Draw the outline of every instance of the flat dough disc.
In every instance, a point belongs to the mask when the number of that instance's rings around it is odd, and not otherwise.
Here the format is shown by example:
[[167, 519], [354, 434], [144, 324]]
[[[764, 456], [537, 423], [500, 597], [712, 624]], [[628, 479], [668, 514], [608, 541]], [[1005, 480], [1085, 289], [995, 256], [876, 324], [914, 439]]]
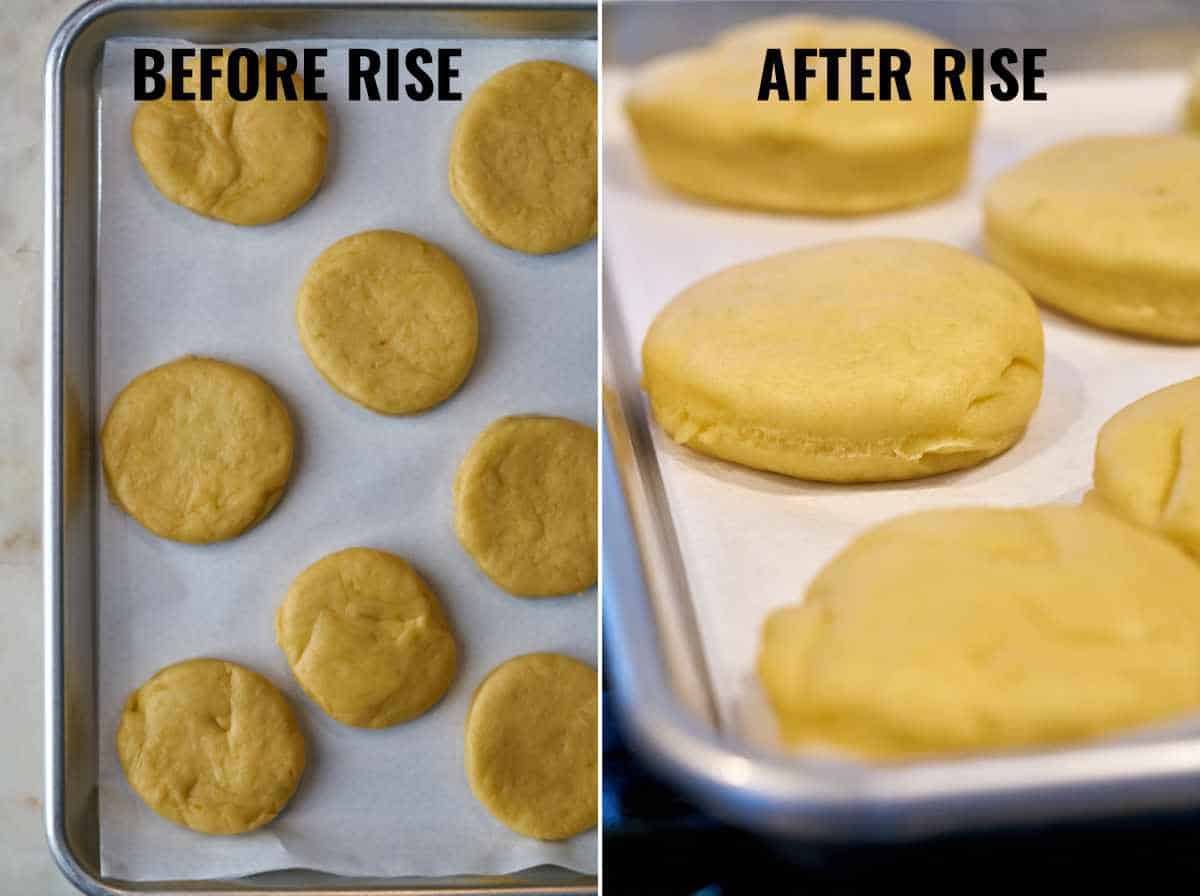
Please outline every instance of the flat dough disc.
[[291, 707], [281, 692], [263, 676], [234, 663], [212, 659], [193, 659], [165, 667], [129, 696], [117, 732], [117, 748], [122, 767], [133, 790], [155, 812], [173, 822], [206, 834], [235, 834], [253, 830], [274, 819], [295, 792], [306, 763], [305, 741]]
[[423, 411], [449, 398], [465, 380], [474, 361], [478, 339], [478, 317], [473, 293], [460, 268], [441, 249], [409, 234], [391, 230], [373, 230], [347, 236], [323, 251], [307, 270], [298, 295], [296, 317], [301, 343], [318, 372], [339, 392], [366, 407], [383, 414], [409, 414]]
[[[883, 20], [800, 15], [752, 21], [720, 36], [712, 45], [664, 55], [642, 67], [624, 102], [643, 159], [656, 177], [674, 190], [707, 201], [740, 207], [824, 215], [864, 214], [925, 203], [958, 189], [966, 178], [978, 103], [934, 100], [933, 53], [948, 42], [926, 32]], [[865, 86], [876, 99], [851, 100], [848, 60], [839, 65], [840, 98], [829, 100], [824, 63], [812, 61], [818, 75], [808, 80], [807, 99], [757, 100], [767, 48], [781, 48], [791, 84], [792, 48], [899, 48], [909, 51], [911, 99], [880, 97], [879, 58], [871, 60]]]
[[795, 251], [732, 267], [699, 281], [671, 301], [654, 320], [643, 345], [644, 384], [658, 422], [678, 442], [709, 455], [798, 478], [838, 482], [901, 480], [972, 466], [1007, 449], [1019, 438], [1040, 399], [1043, 355], [1041, 322], [1030, 296], [1004, 273], [964, 251], [933, 242], [902, 239], [859, 239]]
[[856, 539], [815, 577], [802, 603], [772, 612], [763, 630], [758, 672], [775, 712], [784, 741], [792, 745], [830, 748], [878, 759], [910, 758], [928, 754], [1027, 747], [1075, 741], [1177, 716], [1200, 707], [1200, 567], [1166, 541], [1104, 513], [1076, 506], [1048, 506], [1025, 509], [977, 508], [920, 512], [886, 522]]
[[[322, 180], [326, 162], [328, 127], [322, 103], [265, 99], [265, 85], [256, 98], [238, 102], [229, 96], [225, 77], [214, 80], [212, 100], [177, 101], [165, 98], [140, 104], [132, 122], [133, 147], [151, 183], [166, 198], [204, 216], [239, 225], [268, 224], [288, 216], [309, 200]], [[194, 75], [186, 81], [187, 89], [199, 96], [199, 77]], [[266, 61], [259, 59], [260, 83], [265, 84]], [[299, 97], [301, 80], [294, 77]]]
[[467, 716], [465, 758], [467, 779], [475, 796], [498, 820], [519, 834], [544, 840], [563, 840], [597, 826], [598, 676], [593, 668], [570, 657], [551, 653], [535, 653], [512, 658], [494, 669], [477, 689]]
[[143, 526], [161, 537], [183, 542], [204, 543], [230, 539], [262, 520], [278, 502], [289, 479], [293, 456], [294, 431], [287, 409], [269, 384], [248, 369], [209, 358], [186, 356], [139, 375], [115, 398], [101, 433], [104, 472], [111, 497]]
[[455, 525], [459, 540], [484, 573], [498, 586], [517, 596], [536, 597], [578, 593], [597, 581], [597, 435], [595, 429], [564, 418], [540, 416], [511, 416], [494, 421], [476, 439], [459, 468], [454, 487]]
[[555, 61], [540, 60], [516, 64], [492, 76], [468, 98], [454, 129], [449, 166], [450, 190], [466, 216], [485, 237], [510, 249], [533, 254], [558, 253], [595, 237], [597, 225], [597, 88], [594, 79], [574, 67]]
[[351, 548], [328, 555], [305, 569], [294, 581], [276, 615], [276, 638], [301, 688], [333, 718], [347, 725], [366, 728], [388, 727], [419, 716], [438, 702], [452, 682], [456, 667], [457, 650], [451, 627], [436, 596], [405, 560], [391, 553], [365, 548]]
[[1194, 556], [1200, 559], [1200, 378], [1182, 382], [1147, 395], [1120, 411], [1102, 427], [1097, 441], [1094, 471], [1095, 491], [1088, 495], [1088, 502], [1112, 511], [1129, 521], [1166, 536]]
[[1029, 289], [1036, 299], [1101, 327], [1172, 341], [1200, 343], [1200, 137], [1179, 135], [1086, 137], [1058, 144], [1023, 161], [998, 176], [988, 188], [984, 203], [984, 234], [988, 255]]

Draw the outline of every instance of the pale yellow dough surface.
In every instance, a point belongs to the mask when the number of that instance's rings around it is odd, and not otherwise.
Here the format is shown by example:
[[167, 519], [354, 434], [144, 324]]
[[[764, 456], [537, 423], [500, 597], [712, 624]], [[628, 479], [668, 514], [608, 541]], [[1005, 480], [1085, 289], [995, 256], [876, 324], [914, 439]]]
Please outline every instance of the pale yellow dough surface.
[[[787, 16], [753, 22], [727, 33], [708, 46], [663, 56], [642, 68], [624, 103], [644, 160], [655, 176], [674, 190], [709, 202], [774, 211], [826, 215], [863, 214], [925, 203], [958, 190], [966, 176], [977, 113], [975, 102], [936, 102], [932, 97], [932, 49], [948, 44], [933, 35], [893, 23], [870, 19]], [[823, 62], [818, 77], [809, 79], [807, 100], [757, 100], [766, 48], [781, 48], [790, 74], [794, 47], [894, 47], [909, 50], [911, 100], [850, 101], [849, 63], [840, 65], [840, 99], [828, 101]], [[866, 86], [879, 97], [876, 58]]]
[[988, 188], [984, 203], [985, 244], [992, 259], [1023, 283], [1038, 300], [1101, 327], [1172, 341], [1200, 343], [1200, 136], [1092, 136], [1056, 145], [1025, 160], [998, 176]]
[[253, 830], [271, 821], [294, 794], [306, 763], [305, 741], [290, 704], [279, 690], [263, 676], [233, 663], [212, 659], [191, 659], [162, 669], [127, 698], [117, 733], [117, 747], [121, 764], [133, 790], [150, 808], [168, 820], [206, 834], [235, 834]]
[[439, 248], [409, 234], [391, 230], [373, 230], [345, 237], [322, 252], [307, 271], [298, 294], [296, 317], [301, 343], [315, 367], [337, 391], [366, 407], [385, 415], [420, 413], [450, 397], [466, 379], [474, 360], [478, 341], [478, 317], [472, 290], [458, 265]]
[[583, 71], [557, 61], [539, 60], [512, 65], [488, 79], [467, 100], [454, 129], [449, 160], [450, 191], [469, 220], [487, 238], [510, 249], [533, 254], [557, 253], [594, 238], [597, 226], [597, 88], [595, 80]]
[[1094, 473], [1095, 490], [1087, 495], [1087, 501], [1172, 540], [1195, 557], [1200, 558], [1200, 378], [1178, 383], [1146, 396], [1121, 410], [1101, 428], [1096, 447]]
[[1185, 124], [1194, 131], [1200, 132], [1200, 58], [1197, 58], [1192, 71], [1192, 84], [1185, 107]]
[[591, 427], [564, 418], [530, 415], [505, 417], [493, 422], [477, 437], [460, 466], [454, 485], [455, 526], [459, 541], [483, 571], [497, 586], [517, 596], [538, 597], [577, 593], [595, 584], [597, 577], [597, 432]]
[[521, 835], [546, 840], [562, 840], [596, 827], [598, 810], [597, 792], [598, 678], [594, 668], [569, 657], [551, 653], [536, 653], [516, 657], [495, 668], [477, 689], [466, 722], [465, 765], [469, 784], [476, 797], [498, 820]]
[[209, 358], [186, 356], [139, 375], [121, 391], [111, 406], [101, 434], [104, 473], [112, 499], [147, 529], [166, 539], [203, 544], [232, 538], [262, 520], [279, 501], [290, 476], [294, 446], [293, 428], [287, 409], [269, 384], [246, 368]]
[[1042, 331], [1036, 308], [1027, 293], [1005, 273], [961, 250], [933, 242], [901, 239], [860, 239], [786, 253], [726, 269], [689, 287], [659, 312], [643, 343], [643, 382], [657, 420], [673, 439], [698, 451], [744, 465], [804, 479], [841, 482], [910, 479], [974, 465], [1007, 449], [1020, 437], [1040, 398], [1043, 362]]
[[454, 678], [457, 662], [457, 649], [452, 630], [436, 595], [404, 559], [386, 552], [365, 548], [351, 548], [328, 555], [305, 569], [294, 581], [276, 615], [276, 639], [301, 687], [331, 717], [352, 727], [386, 728], [422, 715], [441, 699]]
[[1115, 732], [1200, 709], [1200, 567], [1164, 540], [1106, 514], [1074, 505], [1023, 509], [981, 508], [927, 511], [889, 521], [860, 536], [817, 575], [801, 604], [774, 611], [764, 626], [757, 669], [786, 742], [792, 746], [828, 748], [877, 759], [1055, 744]]
[[[151, 183], [166, 198], [204, 216], [239, 225], [268, 224], [288, 216], [309, 200], [321, 182], [326, 162], [328, 126], [321, 102], [266, 100], [263, 90], [257, 98], [238, 102], [229, 96], [225, 77], [214, 80], [212, 100], [178, 101], [166, 98], [139, 104], [132, 123], [133, 147]], [[199, 96], [199, 78], [187, 78], [187, 89]], [[265, 62], [259, 60], [260, 80], [265, 79]], [[300, 78], [294, 78], [300, 96]]]

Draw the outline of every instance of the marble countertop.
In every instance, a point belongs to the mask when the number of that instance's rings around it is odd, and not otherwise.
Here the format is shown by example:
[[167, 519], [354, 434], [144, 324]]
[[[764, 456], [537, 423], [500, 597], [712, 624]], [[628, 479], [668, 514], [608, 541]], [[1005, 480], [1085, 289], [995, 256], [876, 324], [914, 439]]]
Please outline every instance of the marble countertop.
[[0, 713], [6, 729], [0, 743], [0, 893], [63, 894], [76, 892], [60, 875], [46, 847], [42, 819], [42, 610], [40, 565], [41, 393], [42, 67], [52, 31], [81, 0], [5, 0], [0, 33], [0, 169], [3, 174], [3, 200], [0, 204], [0, 610], [5, 616], [0, 631]]

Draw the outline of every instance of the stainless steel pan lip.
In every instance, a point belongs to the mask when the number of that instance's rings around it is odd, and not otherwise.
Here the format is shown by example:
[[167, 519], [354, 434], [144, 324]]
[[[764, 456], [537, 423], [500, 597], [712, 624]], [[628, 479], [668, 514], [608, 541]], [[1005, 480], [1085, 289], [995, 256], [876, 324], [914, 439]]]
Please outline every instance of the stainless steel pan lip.
[[133, 882], [101, 878], [98, 868], [79, 854], [69, 841], [67, 811], [67, 662], [64, 563], [65, 504], [64, 407], [65, 296], [67, 289], [64, 258], [69, 239], [81, 239], [81, 234], [68, 234], [65, 210], [68, 199], [64, 175], [66, 66], [81, 35], [104, 20], [120, 14], [197, 12], [232, 13], [390, 13], [404, 10], [450, 15], [464, 11], [590, 13], [589, 33], [572, 33], [573, 38], [596, 38], [596, 4], [587, 0], [528, 0], [522, 3], [485, 0], [406, 0], [177, 0], [92, 0], [79, 7], [62, 23], [49, 44], [44, 69], [43, 389], [43, 468], [44, 724], [45, 828], [50, 852], [63, 874], [78, 890], [91, 896], [163, 896], [167, 894], [267, 896], [274, 894], [365, 896], [500, 896], [543, 896], [596, 894], [598, 877], [554, 869], [534, 869], [503, 876], [463, 876], [451, 878], [408, 878], [396, 881], [323, 877], [330, 883], [317, 885], [295, 879], [296, 872], [272, 873], [231, 880]]
[[1200, 737], [1194, 734], [1156, 742], [1118, 741], [1045, 750], [876, 766], [833, 758], [789, 757], [760, 749], [723, 734], [698, 711], [688, 711], [676, 690], [678, 675], [690, 676], [689, 687], [704, 687], [702, 647], [692, 638], [693, 668], [671, 669], [661, 641], [664, 611], [674, 613], [674, 625], [691, 604], [681, 576], [647, 574], [647, 554], [658, 563], [677, 552], [672, 533], [659, 524], [670, 512], [656, 502], [662, 488], [657, 458], [651, 446], [649, 413], [632, 372], [637, 369], [626, 341], [611, 283], [606, 283], [604, 298], [604, 437], [602, 463], [605, 662], [616, 710], [637, 752], [682, 791], [715, 815], [752, 830], [784, 838], [827, 843], [884, 843], [1001, 826], [1091, 819], [1141, 811], [1193, 808], [1200, 804]]

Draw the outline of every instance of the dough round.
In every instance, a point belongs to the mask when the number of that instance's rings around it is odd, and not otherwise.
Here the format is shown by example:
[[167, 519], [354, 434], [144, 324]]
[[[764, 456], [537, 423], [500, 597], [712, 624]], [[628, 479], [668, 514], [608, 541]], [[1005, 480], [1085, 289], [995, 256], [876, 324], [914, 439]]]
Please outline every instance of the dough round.
[[595, 429], [564, 418], [531, 415], [504, 417], [490, 424], [476, 439], [461, 464], [454, 484], [455, 526], [459, 541], [487, 576], [500, 587], [516, 596], [537, 597], [577, 593], [595, 584], [597, 577], [597, 435]]
[[282, 693], [264, 677], [240, 665], [216, 659], [191, 659], [162, 669], [127, 698], [116, 735], [119, 758], [131, 787], [150, 808], [168, 820], [206, 834], [234, 834], [253, 830], [272, 820], [293, 796], [305, 766], [305, 741], [291, 707]]
[[1088, 495], [1087, 502], [1116, 513], [1123, 518], [1165, 536], [1200, 559], [1200, 377], [1159, 390], [1127, 406], [1106, 423], [1098, 436], [1094, 470], [1095, 491]]
[[540, 60], [513, 65], [492, 76], [468, 98], [454, 129], [449, 162], [449, 188], [465, 215], [485, 237], [507, 248], [533, 254], [556, 253], [594, 238], [597, 227], [597, 87], [593, 77], [573, 67], [556, 61]]
[[351, 548], [328, 555], [305, 569], [294, 581], [276, 615], [276, 638], [300, 686], [329, 716], [345, 724], [365, 728], [388, 727], [422, 715], [442, 698], [454, 677], [458, 654], [451, 627], [436, 596], [408, 563], [396, 555], [366, 548]]
[[936, 753], [1046, 745], [1099, 735], [1182, 714], [1200, 706], [1200, 568], [1170, 544], [1109, 515], [1075, 505], [1023, 509], [978, 508], [921, 512], [884, 523], [858, 538], [817, 574], [802, 604], [775, 611], [765, 624], [757, 669], [787, 744], [827, 747], [875, 758], [900, 758]]
[[292, 467], [294, 435], [288, 411], [271, 386], [248, 369], [209, 358], [186, 356], [139, 375], [124, 388], [113, 403], [101, 433], [103, 464], [110, 494], [120, 507], [155, 534], [178, 542], [205, 543], [230, 539], [262, 520], [280, 500]]
[[478, 339], [477, 311], [471, 288], [459, 267], [440, 249], [409, 234], [390, 230], [373, 230], [347, 236], [323, 251], [308, 269], [299, 292], [296, 314], [301, 343], [318, 372], [339, 392], [371, 410], [391, 415], [421, 412], [449, 398], [465, 380], [474, 361]]
[[[225, 77], [214, 80], [212, 101], [161, 99], [140, 104], [132, 122], [133, 147], [151, 183], [166, 198], [204, 216], [239, 225], [268, 224], [288, 216], [311, 198], [321, 181], [326, 163], [328, 126], [321, 102], [266, 100], [262, 90], [257, 98], [238, 102], [229, 96]], [[186, 80], [187, 89], [199, 96], [199, 77], [194, 75]], [[259, 59], [260, 83], [265, 83], [266, 61]], [[301, 80], [293, 77], [299, 95]]]
[[973, 465], [1006, 450], [1020, 437], [1038, 402], [1042, 383], [1042, 330], [1034, 303], [1021, 287], [1003, 273], [966, 252], [937, 243], [903, 239], [862, 239], [791, 252], [726, 269], [691, 286], [668, 304], [653, 323], [643, 345], [644, 385], [658, 421], [674, 440], [709, 455], [798, 478], [837, 482], [897, 480], [920, 477]]
[[553, 653], [536, 653], [515, 657], [495, 668], [480, 685], [471, 703], [466, 724], [465, 762], [468, 781], [477, 799], [502, 823], [521, 835], [546, 840], [563, 840], [597, 826], [598, 678], [593, 668], [573, 658]]
[[1052, 147], [1016, 165], [992, 181], [985, 198], [985, 242], [989, 255], [1043, 302], [1102, 327], [1173, 341], [1200, 342], [1200, 151], [1200, 138], [1187, 136], [1109, 136], [1078, 139]]
[[[710, 202], [775, 211], [833, 215], [863, 214], [925, 203], [959, 189], [966, 176], [977, 115], [976, 103], [933, 100], [933, 48], [947, 44], [936, 36], [890, 22], [868, 19], [787, 16], [757, 21], [728, 32], [710, 46], [666, 55], [643, 68], [624, 104], [649, 171], [674, 190]], [[849, 63], [840, 64], [840, 99], [828, 100], [823, 64], [813, 66], [821, 73], [808, 81], [808, 100], [758, 101], [766, 48], [782, 48], [791, 86], [792, 47], [891, 47], [909, 50], [911, 100], [852, 101], [849, 97]], [[879, 96], [878, 59], [872, 61], [868, 90]]]
[[1193, 68], [1191, 90], [1185, 108], [1185, 124], [1194, 131], [1200, 131], [1200, 58], [1198, 58]]

